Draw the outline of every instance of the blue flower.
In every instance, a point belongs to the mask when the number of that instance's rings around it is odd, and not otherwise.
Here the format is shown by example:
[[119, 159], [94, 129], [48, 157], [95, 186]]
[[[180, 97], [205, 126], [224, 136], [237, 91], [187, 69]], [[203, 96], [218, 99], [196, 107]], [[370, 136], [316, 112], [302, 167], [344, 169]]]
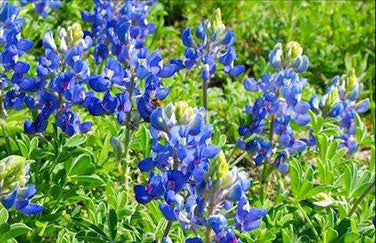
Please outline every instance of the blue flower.
[[261, 222], [261, 218], [267, 215], [267, 210], [258, 208], [250, 208], [248, 203], [247, 198], [241, 198], [239, 202], [237, 210], [236, 221], [236, 225], [239, 230], [244, 231], [249, 231], [258, 228]]
[[[299, 126], [309, 125], [310, 117], [307, 113], [312, 106], [307, 102], [301, 100], [303, 89], [308, 80], [299, 77], [299, 74], [308, 68], [308, 58], [302, 55], [302, 49], [298, 43], [289, 41], [284, 52], [282, 44], [278, 43], [269, 55], [269, 62], [272, 67], [276, 69], [276, 73], [266, 73], [258, 80], [251, 78], [244, 79], [244, 88], [248, 91], [253, 92], [262, 91], [262, 96], [257, 98], [253, 105], [247, 105], [245, 111], [250, 117], [247, 124], [242, 124], [238, 130], [239, 134], [244, 137], [248, 137], [255, 134], [260, 135], [255, 139], [251, 139], [246, 143], [242, 138], [238, 144], [240, 148], [246, 150], [251, 154], [256, 165], [261, 165], [267, 158], [269, 162], [274, 159], [280, 172], [285, 173], [288, 169], [288, 165], [286, 160], [288, 156], [283, 157], [283, 163], [280, 163], [282, 157], [274, 153], [280, 149], [286, 150], [289, 153], [302, 152], [306, 147], [305, 138], [298, 139], [290, 125], [292, 120]], [[274, 140], [276, 134], [278, 136], [278, 140]], [[268, 140], [264, 139], [266, 136]], [[278, 143], [273, 142], [278, 141]]]
[[18, 93], [14, 90], [10, 90], [5, 94], [4, 98], [3, 103], [4, 101], [4, 106], [6, 109], [10, 109], [21, 110], [22, 108], [23, 103], [25, 95], [24, 93]]
[[85, 133], [89, 131], [92, 125], [92, 123], [91, 122], [87, 122], [81, 123], [77, 114], [71, 111], [66, 111], [62, 113], [57, 117], [56, 125], [61, 128], [63, 132], [64, 132], [68, 135], [71, 136], [77, 133]]
[[49, 115], [43, 113], [39, 113], [41, 114], [38, 114], [35, 120], [36, 121], [28, 121], [30, 120], [25, 121], [24, 125], [24, 129], [25, 133], [31, 134], [40, 133], [44, 132], [46, 129], [47, 128]]
[[[368, 98], [357, 102], [359, 94], [363, 86], [356, 77], [355, 70], [351, 70], [349, 74], [343, 75], [341, 77], [335, 76], [331, 81], [329, 87], [326, 88], [324, 95], [320, 97], [316, 96], [312, 97], [310, 103], [311, 109], [317, 113], [321, 113], [323, 117], [332, 117], [336, 119], [336, 124], [340, 126], [341, 134], [335, 138], [342, 140], [339, 147], [346, 147], [348, 155], [356, 152], [358, 147], [355, 138], [356, 127], [355, 124], [355, 118], [357, 113], [363, 113], [368, 111], [370, 103]], [[314, 146], [317, 143], [313, 143]]]
[[[234, 33], [226, 29], [225, 28], [222, 23], [213, 23], [207, 20], [200, 23], [195, 32], [196, 38], [192, 37], [192, 30], [189, 28], [183, 30], [181, 37], [183, 43], [185, 47], [184, 60], [179, 62], [180, 63], [185, 66], [185, 68], [190, 69], [195, 65], [202, 66], [202, 79], [207, 82], [216, 71], [216, 62], [221, 62], [224, 66], [223, 71], [227, 73], [231, 76], [237, 77], [245, 71], [245, 67], [241, 65], [235, 65], [236, 52], [233, 46], [235, 41], [235, 37]], [[218, 9], [215, 13], [217, 21], [221, 22], [220, 10]], [[180, 69], [184, 66], [179, 65], [178, 69]]]
[[9, 209], [10, 208], [14, 206], [19, 211], [24, 214], [29, 215], [34, 215], [40, 213], [43, 209], [41, 206], [36, 204], [30, 203], [31, 198], [32, 199], [36, 192], [35, 186], [33, 185], [28, 185], [26, 187], [15, 191], [6, 197], [2, 198], [1, 201], [5, 208]]

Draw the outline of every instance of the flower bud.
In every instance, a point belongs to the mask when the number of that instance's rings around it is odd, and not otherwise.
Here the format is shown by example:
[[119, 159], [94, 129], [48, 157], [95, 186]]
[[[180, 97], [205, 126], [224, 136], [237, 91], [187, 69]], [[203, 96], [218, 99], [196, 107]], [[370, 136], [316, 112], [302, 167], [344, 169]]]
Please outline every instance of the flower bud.
[[358, 79], [355, 73], [355, 71], [353, 67], [349, 75], [347, 75], [344, 81], [345, 83], [345, 87], [346, 93], [351, 92], [357, 88], [358, 84]]
[[28, 173], [29, 168], [29, 164], [27, 163], [26, 159], [20, 156], [10, 156], [0, 161], [0, 195], [4, 195], [10, 193], [15, 190], [16, 190], [20, 187], [24, 186], [27, 182], [29, 178]]
[[59, 32], [60, 44], [60, 50], [64, 52], [68, 49], [68, 47], [66, 41], [67, 33], [65, 29], [66, 28], [61, 28]]
[[216, 40], [217, 38], [221, 40], [224, 36], [226, 32], [226, 28], [222, 21], [221, 15], [221, 11], [218, 7], [211, 17], [209, 22], [213, 32], [213, 34], [215, 37]]
[[189, 106], [187, 102], [183, 101], [178, 101], [180, 102], [175, 103], [175, 117], [178, 124], [183, 124], [185, 125], [189, 123], [194, 119], [195, 115], [194, 111], [193, 111], [192, 107]]
[[68, 27], [68, 36], [69, 44], [73, 45], [73, 46], [78, 44], [82, 38], [83, 38], [84, 34], [82, 30], [81, 25], [78, 23], [74, 23], [73, 25]]
[[335, 87], [327, 95], [327, 97], [325, 101], [325, 108], [328, 110], [332, 109], [337, 103], [339, 99], [339, 94], [338, 89], [339, 88]]
[[111, 138], [110, 142], [113, 148], [116, 155], [117, 160], [120, 160], [122, 156], [123, 151], [123, 147], [121, 141], [116, 137], [111, 137]]
[[302, 55], [303, 51], [303, 49], [299, 43], [294, 41], [292, 41], [286, 44], [286, 49], [287, 53], [286, 56], [287, 60], [292, 61], [293, 61], [298, 57]]
[[[226, 176], [228, 171], [229, 171], [229, 166], [224, 154], [223, 151], [220, 151], [214, 161], [211, 162], [209, 176], [210, 176], [213, 183], [214, 184], [221, 179], [225, 179]], [[222, 182], [222, 184], [228, 184], [226, 183]]]

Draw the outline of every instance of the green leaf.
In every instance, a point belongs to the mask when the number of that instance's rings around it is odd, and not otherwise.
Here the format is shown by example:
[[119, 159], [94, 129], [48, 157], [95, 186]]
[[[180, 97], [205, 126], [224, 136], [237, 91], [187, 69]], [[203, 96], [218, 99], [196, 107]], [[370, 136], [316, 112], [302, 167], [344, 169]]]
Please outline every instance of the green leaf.
[[91, 230], [91, 231], [96, 233], [101, 236], [105, 239], [109, 241], [111, 241], [110, 240], [107, 235], [103, 232], [103, 230], [99, 228], [99, 227], [94, 224], [91, 223], [87, 221], [77, 217], [73, 217], [72, 220], [76, 222], [78, 224], [82, 226]]
[[77, 182], [82, 183], [88, 183], [101, 185], [105, 183], [98, 175], [77, 175], [79, 176], [74, 176], [73, 175], [72, 180], [73, 178], [77, 180]]
[[29, 158], [31, 154], [38, 146], [39, 141], [37, 137], [33, 137], [31, 140], [28, 151], [28, 156]]
[[99, 165], [103, 165], [106, 161], [108, 157], [108, 154], [112, 147], [110, 142], [111, 136], [111, 134], [107, 134], [107, 135], [104, 142], [103, 146], [102, 146], [100, 154], [98, 158], [98, 163]]
[[81, 155], [74, 159], [68, 172], [68, 175], [76, 175], [83, 171], [91, 166], [91, 158], [89, 155], [85, 154], [81, 154]]
[[6, 208], [1, 208], [0, 211], [0, 225], [6, 223], [8, 220], [8, 216], [9, 218], [8, 212]]
[[298, 195], [298, 191], [300, 187], [300, 172], [298, 168], [297, 163], [295, 160], [292, 160], [289, 172], [291, 179], [291, 190], [293, 194], [296, 197]]
[[11, 224], [9, 231], [8, 229], [7, 233], [3, 234], [0, 239], [1, 239], [1, 242], [4, 242], [8, 240], [12, 239], [21, 235], [25, 234], [31, 230], [28, 226], [22, 223], [16, 223], [12, 225]]
[[87, 137], [83, 135], [79, 134], [75, 134], [75, 135], [69, 138], [64, 145], [64, 147], [65, 147], [69, 148], [76, 147], [82, 144], [86, 141]]
[[51, 196], [55, 199], [59, 199], [62, 193], [62, 188], [58, 185], [53, 185], [51, 189]]
[[327, 242], [333, 242], [337, 239], [338, 235], [338, 232], [332, 228], [328, 228], [326, 232], [326, 238]]
[[344, 242], [346, 243], [350, 243], [357, 242], [359, 240], [360, 236], [358, 233], [352, 232], [347, 233], [344, 237]]
[[112, 239], [115, 240], [117, 231], [117, 215], [115, 210], [114, 209], [110, 209], [108, 215], [108, 226], [110, 230], [111, 236]]
[[331, 190], [332, 188], [332, 186], [328, 185], [318, 185], [320, 186], [316, 186], [311, 189], [305, 194], [303, 198], [309, 198], [314, 196], [318, 194], [323, 192], [327, 192]]
[[0, 238], [1, 240], [1, 236], [7, 232], [9, 231], [10, 227], [11, 226], [7, 223], [4, 223], [0, 225]]
[[17, 144], [20, 151], [22, 155], [22, 156], [27, 157], [28, 155], [28, 149], [24, 142], [22, 140], [18, 139], [16, 140], [17, 142]]

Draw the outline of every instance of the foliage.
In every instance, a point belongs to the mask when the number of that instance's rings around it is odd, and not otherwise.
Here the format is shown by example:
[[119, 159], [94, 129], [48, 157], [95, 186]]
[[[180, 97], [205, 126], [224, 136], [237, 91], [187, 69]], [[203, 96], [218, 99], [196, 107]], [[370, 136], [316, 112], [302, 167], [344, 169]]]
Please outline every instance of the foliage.
[[371, 1], [352, 2], [258, 1], [215, 1], [205, 4], [199, 1], [89, 1], [85, 4], [78, 0], [56, 1], [11, 0], [9, 4], [18, 8], [4, 11], [6, 3], [0, 2], [0, 197], [0, 242], [185, 242], [217, 241], [222, 242], [271, 242], [375, 242], [375, 104], [373, 99], [375, 76], [375, 3]]

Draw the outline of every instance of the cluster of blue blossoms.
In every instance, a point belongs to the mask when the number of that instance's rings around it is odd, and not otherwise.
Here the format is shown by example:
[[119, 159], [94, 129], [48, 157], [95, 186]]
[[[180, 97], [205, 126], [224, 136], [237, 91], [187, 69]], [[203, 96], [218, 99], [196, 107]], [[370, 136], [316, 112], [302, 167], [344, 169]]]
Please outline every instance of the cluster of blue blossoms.
[[[147, 23], [145, 19], [150, 7], [154, 2], [148, 2], [128, 1], [119, 6], [120, 2], [108, 1], [96, 1], [95, 13], [91, 14], [83, 12], [83, 19], [92, 22], [93, 32], [82, 31], [81, 26], [75, 23], [67, 29], [61, 28], [58, 33], [59, 47], [57, 47], [53, 32], [47, 32], [44, 37], [43, 44], [45, 55], [39, 58], [36, 72], [38, 77], [27, 77], [31, 66], [26, 62], [18, 61], [18, 57], [32, 48], [33, 43], [29, 40], [20, 38], [20, 33], [25, 19], [17, 19], [18, 11], [16, 6], [5, 3], [1, 10], [1, 30], [0, 43], [3, 47], [0, 61], [4, 70], [0, 73], [1, 81], [1, 89], [6, 91], [3, 104], [6, 109], [20, 110], [25, 106], [31, 110], [33, 120], [26, 121], [24, 126], [25, 132], [31, 134], [45, 132], [50, 116], [55, 115], [55, 126], [59, 127], [68, 135], [88, 132], [92, 126], [92, 122], [81, 122], [76, 110], [83, 108], [88, 110], [91, 115], [98, 116], [115, 114], [119, 123], [126, 125], [128, 115], [132, 109], [132, 101], [136, 101], [139, 115], [148, 121], [151, 113], [155, 108], [155, 101], [164, 99], [169, 94], [169, 89], [162, 86], [162, 78], [170, 77], [178, 70], [175, 64], [163, 64], [162, 58], [158, 50], [150, 54], [144, 44], [145, 39], [148, 34], [153, 32], [153, 25]], [[85, 58], [90, 57], [92, 53], [98, 65], [103, 63], [104, 68], [91, 71]], [[112, 45], [112, 55], [116, 56], [118, 60], [110, 59], [108, 51], [102, 51]], [[145, 82], [142, 90], [137, 80]], [[122, 63], [126, 64], [125, 68]]]
[[[303, 88], [307, 83], [307, 79], [299, 77], [299, 74], [307, 70], [309, 63], [308, 57], [302, 54], [302, 48], [297, 42], [289, 42], [283, 50], [282, 44], [277, 44], [269, 55], [269, 61], [271, 65], [277, 71], [274, 74], [266, 73], [257, 81], [251, 78], [245, 79], [244, 84], [245, 89], [251, 92], [262, 91], [262, 96], [256, 99], [253, 105], [246, 105], [246, 112], [249, 116], [249, 124], [243, 125], [239, 127], [239, 134], [246, 139], [240, 139], [238, 144], [240, 148], [249, 152], [253, 158], [254, 162], [258, 166], [271, 159], [276, 152], [276, 155], [274, 164], [282, 174], [288, 172], [287, 158], [294, 153], [303, 151], [307, 147], [306, 139], [298, 139], [290, 125], [291, 121], [300, 126], [306, 125], [310, 122], [310, 118], [307, 113], [310, 108], [310, 104], [300, 99]], [[278, 143], [273, 142], [275, 135], [278, 137]], [[256, 138], [249, 136], [257, 134]], [[248, 141], [248, 137], [252, 140]]]
[[245, 71], [245, 67], [242, 65], [235, 65], [236, 53], [234, 46], [235, 40], [235, 34], [224, 26], [221, 19], [221, 13], [218, 8], [210, 20], [206, 20], [201, 22], [195, 31], [196, 41], [195, 41], [190, 28], [185, 29], [182, 33], [182, 41], [186, 48], [185, 51], [185, 56], [183, 61], [174, 59], [174, 62], [181, 68], [192, 69], [196, 64], [202, 71], [202, 80], [207, 81], [215, 74], [217, 67], [217, 61], [223, 65], [223, 71], [234, 77], [237, 77]]
[[41, 212], [43, 209], [41, 206], [30, 202], [36, 192], [35, 186], [30, 184], [26, 184], [29, 179], [28, 171], [29, 173], [29, 165], [23, 157], [17, 156], [10, 156], [0, 161], [0, 201], [4, 207], [8, 209], [14, 206], [17, 210], [24, 214], [29, 215], [33, 215]]
[[[165, 218], [171, 222], [178, 221], [184, 229], [196, 232], [206, 229], [215, 233], [214, 239], [219, 242], [237, 242], [233, 229], [223, 214], [232, 208], [234, 203], [238, 202], [238, 207], [235, 218], [235, 227], [241, 231], [247, 231], [257, 228], [260, 224], [260, 219], [268, 213], [265, 209], [250, 208], [245, 194], [249, 190], [250, 182], [245, 172], [238, 171], [236, 167], [230, 170], [223, 153], [219, 147], [210, 144], [212, 133], [212, 126], [204, 123], [205, 111], [190, 107], [184, 102], [179, 102], [175, 105], [170, 104], [165, 108], [158, 108], [151, 114], [152, 156], [139, 162], [139, 169], [143, 172], [149, 172], [149, 179], [146, 185], [135, 185], [136, 200], [140, 203], [145, 204], [153, 200], [162, 200], [159, 207]], [[203, 242], [198, 236], [185, 242]]]
[[310, 99], [311, 108], [314, 112], [319, 113], [324, 117], [332, 117], [336, 119], [341, 130], [341, 135], [334, 138], [341, 140], [340, 147], [346, 147], [348, 154], [354, 154], [357, 150], [357, 144], [355, 138], [356, 125], [355, 122], [357, 113], [364, 113], [369, 109], [370, 103], [369, 99], [367, 98], [359, 102], [357, 102], [360, 93], [363, 87], [363, 84], [359, 82], [354, 69], [347, 75], [343, 75], [342, 77], [336, 76], [331, 80], [330, 86], [326, 89], [325, 93], [322, 97], [314, 96]]

